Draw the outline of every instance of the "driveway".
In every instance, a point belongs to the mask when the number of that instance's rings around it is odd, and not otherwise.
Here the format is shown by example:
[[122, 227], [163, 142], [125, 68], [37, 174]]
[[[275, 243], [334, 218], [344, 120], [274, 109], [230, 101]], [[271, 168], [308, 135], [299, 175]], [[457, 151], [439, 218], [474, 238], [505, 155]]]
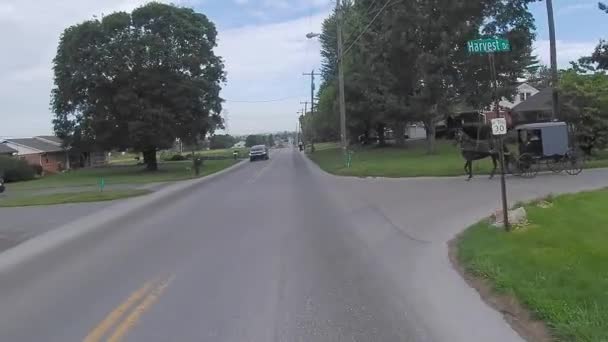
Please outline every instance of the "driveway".
[[[0, 256], [0, 330], [5, 341], [100, 341], [104, 340], [153, 341], [521, 341], [520, 337], [507, 325], [499, 313], [486, 306], [450, 265], [446, 243], [458, 232], [499, 206], [499, 182], [480, 178], [468, 183], [463, 178], [394, 180], [341, 178], [326, 175], [294, 149], [275, 152], [271, 161], [251, 163], [160, 205], [136, 211], [130, 216], [57, 246], [45, 233], [34, 240], [45, 247], [44, 257], [20, 260], [14, 256], [27, 253], [33, 244], [20, 245]], [[509, 179], [509, 196], [512, 201], [533, 198], [550, 192], [573, 191], [604, 186], [608, 172], [594, 169], [576, 177], [547, 175], [533, 180]]]

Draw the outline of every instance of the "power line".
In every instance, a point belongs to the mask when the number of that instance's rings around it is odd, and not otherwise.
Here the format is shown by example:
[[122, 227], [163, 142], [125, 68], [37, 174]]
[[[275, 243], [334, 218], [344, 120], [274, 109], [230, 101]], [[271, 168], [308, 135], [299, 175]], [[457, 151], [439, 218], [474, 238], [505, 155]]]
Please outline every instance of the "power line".
[[263, 103], [280, 102], [293, 99], [300, 98], [300, 96], [292, 96], [290, 97], [281, 98], [277, 99], [261, 100], [250, 100], [252, 101], [246, 100], [224, 100], [224, 102], [231, 103]]
[[390, 4], [392, 0], [387, 0], [385, 3], [376, 14], [364, 29], [350, 45], [349, 47], [342, 52], [342, 58], [357, 42], [367, 31], [380, 15], [387, 7]]
[[[367, 15], [371, 14], [371, 10], [374, 5], [376, 4], [377, 0], [373, 0], [365, 12], [366, 12], [366, 16]], [[343, 40], [345, 41], [349, 41], [355, 33], [356, 32], [352, 32]]]

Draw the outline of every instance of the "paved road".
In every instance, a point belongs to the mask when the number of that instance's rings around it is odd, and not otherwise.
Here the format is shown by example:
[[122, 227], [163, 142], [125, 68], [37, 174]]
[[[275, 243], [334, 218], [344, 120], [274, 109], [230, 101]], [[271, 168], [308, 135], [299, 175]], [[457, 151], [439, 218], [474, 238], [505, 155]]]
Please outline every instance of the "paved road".
[[68, 223], [80, 217], [87, 216], [112, 204], [109, 202], [100, 202], [98, 203], [83, 203], [52, 206], [23, 207], [9, 208], [0, 208], [0, 252], [17, 245], [29, 239], [63, 225]]
[[[520, 341], [518, 335], [512, 331], [499, 314], [487, 307], [448, 264], [446, 242], [464, 227], [498, 206], [498, 182], [480, 178], [466, 184], [462, 178], [402, 180], [337, 178], [323, 174], [295, 150], [276, 151], [271, 161], [253, 163], [198, 187], [168, 204], [153, 207], [48, 252], [45, 257], [15, 265], [0, 274], [0, 341], [10, 341], [172, 341]], [[570, 191], [603, 186], [608, 172], [594, 170], [578, 177], [546, 176], [533, 181], [510, 179], [511, 199], [526, 199], [552, 191]]]

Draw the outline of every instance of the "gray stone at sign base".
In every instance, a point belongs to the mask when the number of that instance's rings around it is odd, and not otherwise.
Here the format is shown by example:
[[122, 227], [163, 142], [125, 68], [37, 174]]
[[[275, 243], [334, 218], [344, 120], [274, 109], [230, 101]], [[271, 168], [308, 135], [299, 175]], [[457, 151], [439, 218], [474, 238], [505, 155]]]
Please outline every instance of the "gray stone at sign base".
[[[520, 224], [526, 221], [527, 217], [527, 213], [524, 207], [520, 207], [513, 210], [508, 211], [508, 217], [510, 225], [515, 225]], [[497, 210], [493, 216], [494, 220], [493, 226], [498, 227], [504, 227], [503, 216], [503, 210]]]

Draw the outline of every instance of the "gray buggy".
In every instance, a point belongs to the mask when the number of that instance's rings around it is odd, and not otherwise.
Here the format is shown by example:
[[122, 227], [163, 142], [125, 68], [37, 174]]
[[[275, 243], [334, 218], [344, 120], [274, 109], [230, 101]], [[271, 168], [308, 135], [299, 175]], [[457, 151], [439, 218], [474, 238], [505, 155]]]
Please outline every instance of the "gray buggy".
[[516, 127], [519, 149], [519, 155], [514, 172], [519, 176], [532, 178], [537, 175], [542, 165], [546, 165], [547, 169], [555, 173], [559, 173], [564, 171], [570, 175], [577, 175], [581, 173], [583, 168], [583, 159], [581, 154], [574, 149], [570, 143], [568, 125], [564, 122], [546, 122], [542, 123], [525, 124]]

